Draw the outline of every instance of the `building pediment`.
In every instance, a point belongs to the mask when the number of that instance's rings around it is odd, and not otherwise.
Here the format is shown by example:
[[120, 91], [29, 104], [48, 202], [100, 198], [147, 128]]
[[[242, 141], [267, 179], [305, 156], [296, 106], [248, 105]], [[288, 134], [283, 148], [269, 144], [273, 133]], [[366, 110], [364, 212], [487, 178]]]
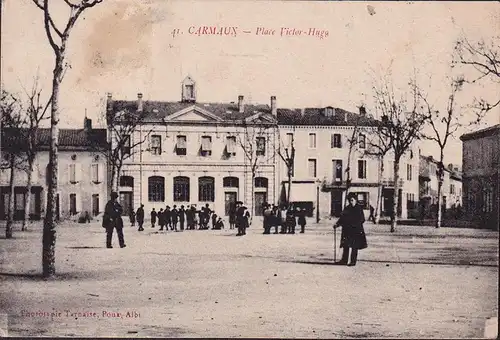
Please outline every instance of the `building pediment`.
[[216, 115], [200, 107], [194, 105], [181, 110], [176, 112], [164, 118], [164, 121], [177, 122], [183, 121], [198, 122], [212, 122], [221, 121], [222, 119]]

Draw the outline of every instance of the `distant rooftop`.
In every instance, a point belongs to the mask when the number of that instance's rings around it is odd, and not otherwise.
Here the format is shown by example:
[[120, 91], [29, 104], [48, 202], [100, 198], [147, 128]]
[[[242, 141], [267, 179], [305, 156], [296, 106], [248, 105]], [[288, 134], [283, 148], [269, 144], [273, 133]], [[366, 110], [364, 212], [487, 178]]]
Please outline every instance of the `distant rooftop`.
[[496, 125], [472, 132], [465, 134], [460, 137], [460, 140], [463, 141], [486, 137], [491, 136], [496, 134], [500, 134], [500, 124], [496, 124]]

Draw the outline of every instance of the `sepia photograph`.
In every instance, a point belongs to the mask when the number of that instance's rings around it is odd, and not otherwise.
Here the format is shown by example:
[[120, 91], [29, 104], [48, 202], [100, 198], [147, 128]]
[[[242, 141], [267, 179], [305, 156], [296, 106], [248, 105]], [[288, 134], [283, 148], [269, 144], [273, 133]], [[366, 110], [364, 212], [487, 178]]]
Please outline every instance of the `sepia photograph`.
[[408, 1], [161, 0], [1, 0], [0, 227], [0, 337], [253, 338], [351, 338], [438, 339], [498, 338], [500, 179], [500, 2]]

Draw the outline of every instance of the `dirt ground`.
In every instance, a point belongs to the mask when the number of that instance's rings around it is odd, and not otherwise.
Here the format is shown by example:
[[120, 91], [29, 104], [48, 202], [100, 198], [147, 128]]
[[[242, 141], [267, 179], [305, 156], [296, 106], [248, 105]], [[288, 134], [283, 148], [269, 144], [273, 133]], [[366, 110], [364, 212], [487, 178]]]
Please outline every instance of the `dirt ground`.
[[498, 233], [484, 230], [400, 226], [394, 235], [388, 232], [389, 226], [366, 225], [369, 248], [360, 252], [358, 265], [354, 267], [333, 266], [333, 234], [331, 221], [310, 226], [305, 234], [285, 235], [262, 235], [262, 228], [256, 222], [245, 237], [235, 237], [235, 230], [170, 232], [161, 233], [149, 227], [142, 233], [129, 226], [125, 228], [126, 248], [120, 249], [114, 234], [114, 249], [105, 249], [105, 233], [98, 223], [85, 224], [63, 223], [58, 228], [56, 278], [48, 280], [41, 279], [41, 225], [35, 225], [25, 233], [15, 229], [14, 239], [6, 240], [4, 226], [0, 228], [0, 331], [12, 336], [228, 337], [278, 337], [329, 338], [387, 337], [396, 338], [460, 338], [483, 337], [486, 319], [498, 316]]

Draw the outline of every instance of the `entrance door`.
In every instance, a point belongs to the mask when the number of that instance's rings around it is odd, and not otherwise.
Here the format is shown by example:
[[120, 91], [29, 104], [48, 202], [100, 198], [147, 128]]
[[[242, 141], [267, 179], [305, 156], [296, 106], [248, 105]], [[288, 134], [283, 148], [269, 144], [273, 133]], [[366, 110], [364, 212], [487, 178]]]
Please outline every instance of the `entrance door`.
[[132, 201], [132, 197], [133, 193], [131, 192], [121, 192], [120, 195], [120, 203], [123, 209], [123, 211], [122, 215], [124, 216], [128, 216], [132, 210], [133, 208]]
[[267, 197], [267, 193], [265, 192], [256, 192], [255, 195], [255, 207], [254, 212], [255, 210], [255, 216], [262, 216], [263, 214], [263, 205], [266, 201]]
[[339, 218], [342, 211], [343, 201], [343, 191], [338, 189], [333, 189], [331, 193], [331, 215]]
[[99, 213], [99, 194], [93, 194], [92, 197], [92, 212], [93, 216], [97, 216]]
[[76, 205], [76, 194], [70, 194], [70, 214], [71, 216], [76, 215], [77, 210]]
[[393, 200], [394, 189], [383, 189], [383, 212], [384, 216], [388, 216], [388, 217], [392, 216], [394, 198]]
[[232, 206], [234, 206], [235, 203], [237, 199], [237, 193], [235, 192], [225, 192], [225, 216], [229, 216], [230, 210]]

